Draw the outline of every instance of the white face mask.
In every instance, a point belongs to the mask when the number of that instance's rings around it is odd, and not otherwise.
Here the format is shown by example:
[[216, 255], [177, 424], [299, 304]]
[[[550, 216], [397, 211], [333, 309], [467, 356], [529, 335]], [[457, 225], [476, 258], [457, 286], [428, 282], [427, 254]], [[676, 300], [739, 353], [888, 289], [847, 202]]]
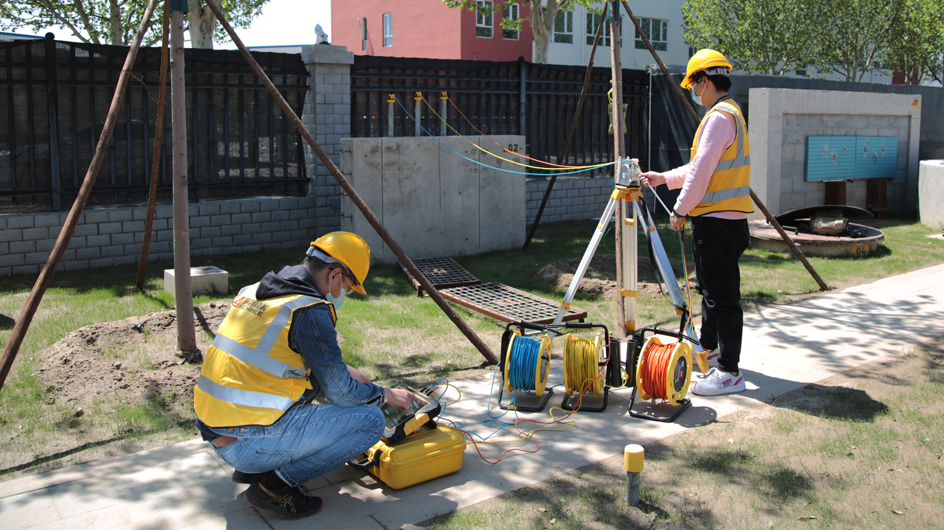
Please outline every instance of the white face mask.
[[343, 286], [343, 277], [340, 273], [338, 276], [341, 277], [341, 284], [340, 293], [338, 297], [334, 297], [331, 293], [330, 284], [329, 282], [329, 290], [325, 296], [326, 300], [332, 304], [337, 311], [343, 304], [344, 299], [346, 294], [346, 291]]

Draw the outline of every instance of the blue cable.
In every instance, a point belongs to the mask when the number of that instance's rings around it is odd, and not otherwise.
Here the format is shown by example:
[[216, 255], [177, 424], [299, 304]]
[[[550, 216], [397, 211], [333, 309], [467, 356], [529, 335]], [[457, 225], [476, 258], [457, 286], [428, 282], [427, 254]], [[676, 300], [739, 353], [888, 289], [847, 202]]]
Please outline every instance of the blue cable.
[[[469, 158], [455, 151], [444, 144], [426, 130], [415, 117], [411, 115], [407, 109], [403, 105], [398, 98], [394, 98], [401, 107], [406, 115], [415, 121], [418, 127], [429, 136], [435, 140], [443, 147], [460, 157], [466, 160], [493, 170], [509, 173], [531, 176], [542, 177], [550, 176], [547, 174], [523, 172], [503, 169], [488, 165]], [[590, 168], [568, 172], [555, 172], [554, 175], [567, 175], [591, 171], [600, 169], [617, 164], [614, 162]]]
[[519, 336], [514, 341], [511, 351], [511, 356], [509, 368], [509, 383], [513, 388], [521, 390], [535, 390], [536, 370], [541, 344], [540, 340], [523, 336]]

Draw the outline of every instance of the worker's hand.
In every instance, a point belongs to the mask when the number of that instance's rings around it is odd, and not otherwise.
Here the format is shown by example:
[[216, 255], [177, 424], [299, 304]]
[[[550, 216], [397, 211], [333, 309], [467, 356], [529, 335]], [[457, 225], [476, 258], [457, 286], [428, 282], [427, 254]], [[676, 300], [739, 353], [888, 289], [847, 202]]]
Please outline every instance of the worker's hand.
[[684, 225], [686, 217], [676, 215], [674, 211], [670, 214], [670, 224], [672, 229], [677, 231], [681, 230]]
[[413, 393], [401, 388], [384, 388], [385, 398], [385, 403], [392, 405], [402, 411], [406, 411], [409, 409], [413, 402], [422, 402]]
[[645, 186], [650, 186], [654, 188], [659, 185], [665, 184], [665, 178], [664, 174], [658, 172], [650, 171], [641, 174], [640, 179], [641, 183]]
[[365, 383], [366, 384], [371, 382], [369, 378], [364, 374], [355, 368], [348, 365], [347, 368], [351, 377], [355, 380], [361, 383]]

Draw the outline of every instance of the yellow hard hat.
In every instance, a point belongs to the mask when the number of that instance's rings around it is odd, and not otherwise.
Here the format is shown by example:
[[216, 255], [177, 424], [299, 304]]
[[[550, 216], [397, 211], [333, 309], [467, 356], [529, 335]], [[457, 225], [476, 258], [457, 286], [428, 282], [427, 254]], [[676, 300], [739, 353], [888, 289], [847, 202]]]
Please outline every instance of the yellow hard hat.
[[370, 249], [366, 242], [359, 236], [353, 233], [341, 231], [336, 231], [324, 235], [312, 242], [306, 254], [328, 263], [339, 263], [344, 267], [344, 271], [352, 282], [356, 292], [367, 295], [363, 285], [369, 270], [370, 262]]
[[691, 88], [692, 82], [691, 77], [696, 73], [700, 71], [706, 70], [708, 74], [713, 75], [719, 74], [728, 75], [732, 69], [731, 65], [722, 53], [709, 49], [702, 49], [692, 56], [688, 62], [686, 75], [681, 83], [681, 87], [687, 90]]

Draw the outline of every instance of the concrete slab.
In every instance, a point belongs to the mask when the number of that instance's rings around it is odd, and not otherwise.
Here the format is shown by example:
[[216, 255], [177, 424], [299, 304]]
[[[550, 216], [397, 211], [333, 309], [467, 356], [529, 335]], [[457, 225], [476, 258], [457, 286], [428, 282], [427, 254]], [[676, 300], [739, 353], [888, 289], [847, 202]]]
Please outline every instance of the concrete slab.
[[[249, 507], [239, 496], [246, 486], [229, 483], [230, 471], [203, 442], [196, 440], [81, 466], [0, 483], [0, 527], [82, 530], [108, 526], [124, 528], [211, 528], [243, 529], [266, 528], [395, 528], [459, 509], [620, 453], [627, 443], [647, 444], [746, 407], [770, 401], [773, 397], [873, 360], [903, 352], [917, 345], [944, 321], [944, 269], [941, 265], [783, 306], [764, 307], [745, 316], [745, 342], [742, 365], [749, 387], [743, 394], [706, 398], [692, 395], [693, 406], [671, 424], [634, 419], [627, 414], [631, 390], [612, 391], [606, 412], [574, 414], [575, 423], [565, 432], [538, 432], [539, 452], [513, 453], [494, 466], [484, 461], [472, 446], [467, 448], [461, 472], [401, 490], [392, 490], [370, 476], [344, 467], [307, 484], [314, 494], [326, 499], [323, 512], [304, 522], [289, 522]], [[493, 378], [488, 375], [457, 382], [463, 400], [446, 408], [444, 417], [483, 437], [494, 431], [484, 425]], [[511, 447], [534, 452], [533, 441], [478, 447], [484, 458], [493, 461]], [[551, 386], [563, 380], [558, 356], [549, 379]], [[551, 419], [547, 411], [519, 417], [545, 422]], [[510, 427], [491, 439], [511, 439]], [[502, 413], [492, 399], [492, 416]], [[557, 394], [550, 403], [557, 407], [562, 396]], [[516, 418], [514, 412], [505, 414], [505, 420]]]

